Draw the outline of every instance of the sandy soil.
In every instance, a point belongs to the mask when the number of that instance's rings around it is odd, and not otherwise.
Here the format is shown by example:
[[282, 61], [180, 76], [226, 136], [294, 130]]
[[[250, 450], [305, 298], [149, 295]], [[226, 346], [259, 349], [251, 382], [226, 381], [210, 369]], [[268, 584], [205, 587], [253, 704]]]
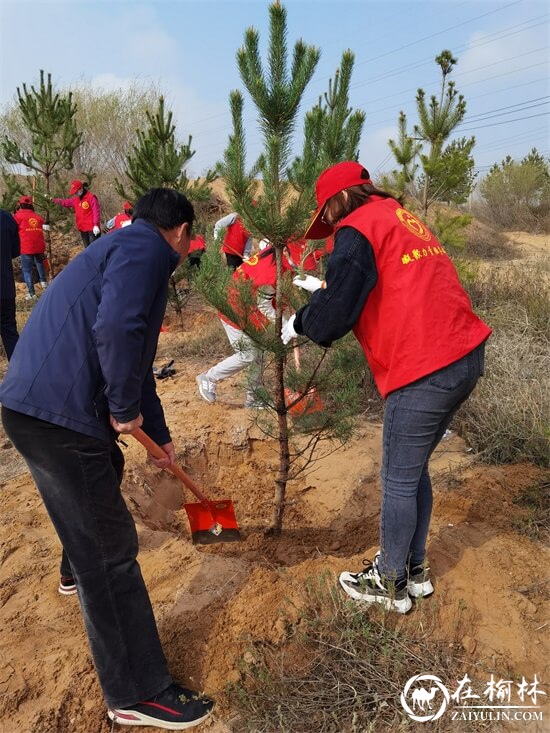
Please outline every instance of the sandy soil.
[[[251, 641], [282, 644], [296, 619], [284, 598], [299, 600], [306, 578], [321, 572], [356, 568], [377, 549], [381, 424], [361, 422], [357, 436], [342, 449], [321, 461], [314, 472], [291, 485], [284, 534], [276, 539], [264, 534], [271, 518], [275, 448], [251, 421], [250, 414], [239, 406], [244, 390], [238, 379], [222, 386], [219, 404], [207, 405], [196, 394], [194, 376], [206, 366], [195, 359], [177, 357], [181, 335], [173, 330], [161, 335], [158, 364], [175, 356], [176, 377], [157, 383], [181, 463], [213, 496], [233, 498], [244, 542], [210, 547], [192, 546], [183, 501], [191, 500], [175, 479], [144, 464], [142, 448], [128, 439], [124, 493], [139, 528], [141, 564], [174, 677], [221, 700], [215, 720], [205, 728], [211, 733], [241, 731], [223, 688], [239, 679], [241, 663]], [[548, 638], [550, 602], [547, 581], [550, 551], [514, 529], [525, 511], [512, 502], [522, 490], [542, 480], [542, 471], [531, 465], [484, 467], [476, 465], [463, 441], [453, 433], [439, 448], [432, 463], [436, 498], [428, 550], [437, 590], [433, 601], [414, 610], [403, 622], [416, 624], [436, 614], [436, 635], [459, 648], [465, 658], [484, 664], [486, 669], [509, 669], [514, 679], [537, 677], [550, 697], [550, 679]], [[60, 547], [26, 468], [2, 433], [0, 437], [0, 481], [2, 496], [0, 547], [0, 627], [3, 635], [0, 662], [0, 732], [5, 733], [104, 733], [111, 730], [85, 638], [77, 598], [57, 594]], [[521, 730], [544, 730], [524, 723]], [[437, 670], [410, 670], [413, 674]]]

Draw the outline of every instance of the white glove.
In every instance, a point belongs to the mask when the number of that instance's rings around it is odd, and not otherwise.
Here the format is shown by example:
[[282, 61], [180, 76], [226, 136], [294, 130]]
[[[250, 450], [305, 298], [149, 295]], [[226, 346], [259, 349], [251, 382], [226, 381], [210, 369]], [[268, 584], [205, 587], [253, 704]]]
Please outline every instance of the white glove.
[[43, 231], [50, 231], [50, 225], [48, 224], [43, 224], [42, 227]]
[[307, 274], [303, 280], [301, 277], [295, 277], [293, 280], [293, 284], [306, 290], [312, 293], [319, 289], [323, 287], [324, 282], [318, 278]]
[[94, 235], [94, 236], [98, 236], [100, 234], [100, 230], [99, 226], [95, 225], [92, 230]]
[[281, 340], [285, 345], [289, 343], [291, 339], [296, 338], [298, 335], [294, 328], [294, 322], [297, 314], [293, 314], [288, 320], [284, 319], [281, 332]]

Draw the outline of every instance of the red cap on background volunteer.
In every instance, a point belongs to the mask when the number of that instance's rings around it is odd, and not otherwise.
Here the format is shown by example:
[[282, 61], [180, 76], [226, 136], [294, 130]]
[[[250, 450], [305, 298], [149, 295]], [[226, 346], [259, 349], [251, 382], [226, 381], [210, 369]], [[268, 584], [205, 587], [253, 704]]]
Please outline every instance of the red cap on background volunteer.
[[316, 196], [318, 207], [304, 235], [304, 239], [323, 239], [329, 236], [335, 227], [323, 221], [322, 216], [325, 205], [330, 198], [344, 190], [351, 187], [366, 184], [372, 184], [369, 173], [360, 163], [353, 161], [345, 161], [332, 166], [321, 173], [316, 184]]
[[123, 204], [123, 209], [124, 211], [128, 211], [133, 209], [133, 205], [130, 202], [126, 201]]
[[19, 199], [19, 203], [22, 204], [33, 204], [32, 198], [29, 196], [23, 196]]
[[69, 195], [72, 195], [76, 193], [79, 189], [83, 188], [83, 183], [79, 180], [74, 180], [72, 181], [70, 186]]

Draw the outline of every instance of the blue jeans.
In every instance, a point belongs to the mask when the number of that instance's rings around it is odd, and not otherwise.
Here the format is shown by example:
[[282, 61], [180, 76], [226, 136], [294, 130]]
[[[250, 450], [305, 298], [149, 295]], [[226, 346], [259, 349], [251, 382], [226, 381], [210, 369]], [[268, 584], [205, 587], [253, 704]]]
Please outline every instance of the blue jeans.
[[35, 264], [38, 274], [40, 282], [46, 282], [46, 276], [43, 264], [43, 255], [39, 254], [33, 255], [29, 255], [21, 254], [21, 260], [22, 274], [30, 295], [34, 295], [33, 270], [33, 263]]
[[398, 580], [404, 577], [409, 556], [412, 566], [424, 561], [432, 507], [432, 489], [428, 468], [429, 459], [445, 432], [458, 408], [470, 395], [483, 372], [484, 360], [484, 342], [466, 356], [444, 368], [393, 392], [387, 398], [383, 427], [382, 488], [382, 502], [380, 532], [381, 554], [378, 563], [381, 573], [391, 579]]
[[137, 559], [138, 541], [134, 522], [120, 491], [124, 460], [121, 452], [114, 440], [109, 443], [2, 407], [2, 419], [6, 433], [27, 464], [67, 556], [78, 587], [78, 597], [95, 665], [107, 704], [111, 707], [126, 707], [158, 694], [172, 683], [160, 642], [152, 609]]

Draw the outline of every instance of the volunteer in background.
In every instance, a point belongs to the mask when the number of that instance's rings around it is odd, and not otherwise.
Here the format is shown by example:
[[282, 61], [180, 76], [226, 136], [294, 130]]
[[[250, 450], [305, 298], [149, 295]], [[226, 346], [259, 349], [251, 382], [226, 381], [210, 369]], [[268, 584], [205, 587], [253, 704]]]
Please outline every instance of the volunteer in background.
[[214, 226], [213, 234], [215, 242], [222, 229], [226, 229], [222, 245], [222, 252], [225, 254], [227, 265], [234, 270], [242, 264], [250, 255], [252, 248], [253, 240], [251, 234], [247, 231], [237, 213], [233, 212], [222, 218], [217, 221]]
[[323, 171], [316, 184], [318, 209], [305, 235], [307, 239], [323, 239], [335, 231], [334, 250], [329, 259], [324, 283], [311, 276], [293, 282], [313, 293], [309, 304], [297, 312], [283, 328], [282, 337], [284, 344], [300, 334], [325, 347], [353, 329], [368, 362], [381, 395], [386, 399], [383, 434], [382, 478], [382, 504], [380, 526], [380, 551], [362, 571], [341, 573], [340, 583], [345, 592], [358, 601], [379, 603], [405, 614], [411, 607], [411, 597], [427, 596], [434, 591], [424, 559], [432, 506], [432, 490], [428, 468], [429, 459], [461, 404], [467, 399], [483, 372], [484, 344], [492, 330], [475, 315], [450, 259], [431, 231], [392, 196], [374, 187], [366, 169], [357, 162], [343, 162]]
[[107, 230], [119, 229], [129, 225], [132, 222], [133, 206], [129, 201], [125, 201], [123, 205], [123, 210], [115, 215], [115, 216], [106, 222], [105, 226]]
[[69, 198], [53, 198], [52, 203], [68, 208], [73, 208], [75, 213], [75, 220], [76, 226], [80, 233], [85, 248], [92, 242], [100, 236], [100, 219], [101, 215], [99, 202], [96, 196], [88, 190], [88, 184], [84, 183], [79, 180], [72, 180], [69, 192]]
[[21, 265], [23, 277], [28, 290], [26, 298], [31, 299], [36, 298], [33, 279], [33, 264], [36, 268], [41, 286], [44, 290], [47, 286], [46, 274], [44, 266], [45, 255], [44, 254], [46, 245], [43, 232], [44, 219], [34, 211], [32, 197], [24, 196], [19, 199], [19, 207], [14, 216], [19, 232], [21, 255]]
[[[222, 313], [217, 313], [235, 354], [228, 357], [196, 377], [199, 393], [204, 400], [211, 403], [215, 402], [217, 397], [217, 383], [226, 379], [249, 367], [249, 377], [244, 405], [245, 408], [260, 408], [264, 406], [256, 398], [256, 393], [261, 384], [263, 374], [264, 360], [263, 353], [245, 331], [252, 329], [259, 331], [268, 327], [275, 319], [274, 301], [277, 275], [274, 249], [267, 245], [260, 253], [247, 260], [235, 270], [228, 288], [228, 303], [239, 317], [238, 322], [234, 322]], [[252, 293], [257, 301], [257, 306], [244, 313], [240, 301], [239, 284], [246, 281], [251, 284]], [[286, 272], [291, 269], [286, 256], [283, 260], [283, 267]]]
[[17, 223], [11, 214], [4, 210], [0, 209], [0, 337], [8, 359], [10, 359], [19, 338], [16, 322], [16, 292], [12, 260], [20, 254], [20, 243]]
[[191, 268], [200, 268], [200, 262], [203, 255], [206, 250], [206, 243], [204, 237], [198, 233], [191, 241], [189, 251], [187, 258], [188, 263]]
[[165, 467], [174, 461], [175, 452], [156, 390], [152, 367], [167, 301], [169, 276], [187, 255], [194, 214], [192, 204], [179, 192], [162, 188], [149, 191], [136, 202], [134, 223], [105, 237], [73, 259], [52, 282], [31, 313], [0, 390], [4, 430], [29, 467], [63, 547], [69, 559], [96, 668], [112, 720], [127, 725], [154, 726], [177, 731], [200, 722], [209, 715], [213, 702], [173, 683], [161, 645], [150, 602], [137, 560], [138, 546], [136, 527], [120, 492], [124, 460], [116, 439], [119, 434], [131, 433], [139, 426], [163, 448], [165, 459], [149, 458], [155, 466]]

